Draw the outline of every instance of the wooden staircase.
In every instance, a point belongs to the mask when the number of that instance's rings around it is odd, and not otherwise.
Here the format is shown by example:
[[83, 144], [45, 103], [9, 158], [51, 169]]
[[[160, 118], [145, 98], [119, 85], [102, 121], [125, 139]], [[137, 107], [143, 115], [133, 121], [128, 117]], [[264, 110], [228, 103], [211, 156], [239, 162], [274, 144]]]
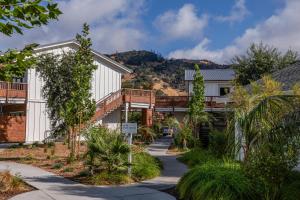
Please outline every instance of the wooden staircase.
[[94, 115], [91, 120], [93, 122], [94, 122], [103, 118], [116, 109], [120, 107], [123, 103], [122, 89], [118, 91], [110, 94], [108, 96], [100, 100], [96, 103], [96, 111]]

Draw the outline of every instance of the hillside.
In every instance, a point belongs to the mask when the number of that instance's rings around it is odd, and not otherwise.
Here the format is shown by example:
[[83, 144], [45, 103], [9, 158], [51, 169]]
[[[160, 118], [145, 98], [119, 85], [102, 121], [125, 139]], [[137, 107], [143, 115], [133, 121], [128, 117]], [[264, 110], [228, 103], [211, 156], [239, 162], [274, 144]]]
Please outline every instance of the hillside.
[[123, 87], [151, 89], [155, 89], [164, 93], [167, 95], [180, 95], [184, 89], [184, 69], [194, 69], [194, 65], [197, 64], [199, 65], [201, 69], [218, 69], [229, 68], [229, 65], [219, 65], [207, 60], [199, 60], [177, 59], [167, 59], [156, 53], [148, 51], [131, 51], [107, 55], [111, 58], [125, 65], [129, 68], [133, 70], [133, 74], [125, 76], [123, 80]]

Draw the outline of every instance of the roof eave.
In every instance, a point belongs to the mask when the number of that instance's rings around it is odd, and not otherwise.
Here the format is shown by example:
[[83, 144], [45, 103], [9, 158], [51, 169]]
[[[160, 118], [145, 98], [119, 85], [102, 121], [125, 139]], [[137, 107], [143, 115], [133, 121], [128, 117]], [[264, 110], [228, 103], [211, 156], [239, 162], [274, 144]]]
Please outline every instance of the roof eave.
[[[132, 73], [132, 70], [119, 63], [100, 53], [93, 49], [91, 49], [92, 53], [99, 58], [109, 63], [120, 70], [122, 74], [128, 73]], [[34, 49], [34, 52], [40, 52], [49, 49], [57, 47], [61, 47], [70, 45], [74, 45], [79, 46], [79, 44], [74, 40], [70, 40], [66, 41], [55, 43], [48, 44], [39, 46]]]

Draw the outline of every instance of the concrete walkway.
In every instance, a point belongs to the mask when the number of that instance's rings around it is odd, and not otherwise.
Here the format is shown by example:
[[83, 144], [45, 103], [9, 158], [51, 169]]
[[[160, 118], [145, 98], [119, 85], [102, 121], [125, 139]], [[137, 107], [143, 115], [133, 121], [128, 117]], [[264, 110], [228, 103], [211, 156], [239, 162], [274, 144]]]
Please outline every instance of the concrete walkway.
[[163, 163], [163, 167], [164, 167], [162, 171], [161, 176], [155, 178], [151, 180], [144, 181], [138, 184], [141, 186], [159, 190], [163, 190], [171, 188], [175, 186], [179, 180], [188, 169], [187, 169], [186, 165], [182, 164], [181, 162], [177, 161], [177, 156], [175, 155], [167, 154], [168, 148], [172, 142], [172, 138], [170, 137], [165, 137], [163, 138], [158, 140], [149, 146], [147, 149], [150, 154], [160, 159]]
[[95, 199], [104, 200], [175, 200], [175, 198], [165, 193], [152, 189], [142, 187], [132, 186], [133, 185], [127, 186], [103, 187], [95, 186], [88, 186], [77, 183], [41, 169], [33, 166], [27, 165], [11, 162], [0, 162], [0, 171], [5, 170], [10, 170], [14, 174], [19, 174], [23, 179], [27, 183], [38, 189], [38, 190], [18, 195], [12, 198], [14, 200], [91, 200]]

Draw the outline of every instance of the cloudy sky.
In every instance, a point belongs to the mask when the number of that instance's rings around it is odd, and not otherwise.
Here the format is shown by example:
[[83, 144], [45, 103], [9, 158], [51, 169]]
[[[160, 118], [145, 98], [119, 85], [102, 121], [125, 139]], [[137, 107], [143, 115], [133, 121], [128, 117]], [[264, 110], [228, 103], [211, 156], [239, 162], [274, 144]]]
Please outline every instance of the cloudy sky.
[[263, 42], [283, 50], [292, 49], [300, 52], [300, 0], [56, 0], [64, 14], [60, 16], [59, 20], [42, 27], [29, 30], [22, 36], [16, 34], [11, 37], [0, 35], [0, 50], [5, 50], [9, 48], [19, 48], [31, 42], [42, 44], [72, 39], [81, 29], [82, 25], [85, 21], [91, 25], [91, 35], [95, 49], [104, 53], [109, 53], [140, 49], [151, 50], [161, 53], [164, 57], [175, 58], [208, 59], [220, 63], [229, 63], [231, 58], [235, 55], [243, 53], [252, 42]]

